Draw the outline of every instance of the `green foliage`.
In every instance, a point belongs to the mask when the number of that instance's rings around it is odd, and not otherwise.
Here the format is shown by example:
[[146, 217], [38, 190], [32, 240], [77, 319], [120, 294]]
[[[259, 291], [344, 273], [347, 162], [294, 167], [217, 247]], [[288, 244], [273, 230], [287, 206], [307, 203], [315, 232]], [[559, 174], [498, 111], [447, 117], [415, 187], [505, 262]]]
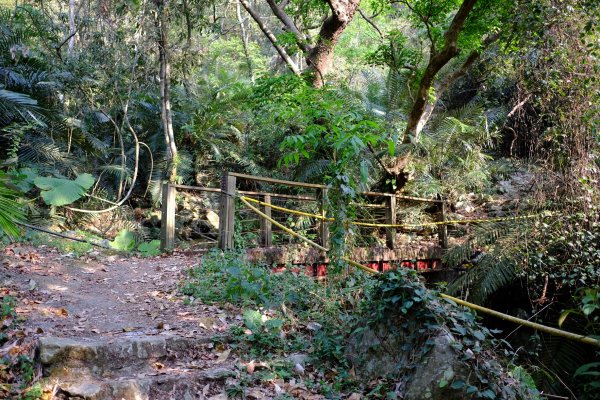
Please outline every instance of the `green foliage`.
[[[468, 376], [458, 376], [451, 369], [445, 372], [438, 387], [456, 390], [473, 398], [483, 399], [512, 397], [528, 399], [537, 393], [516, 382], [512, 382], [504, 368], [495, 360], [499, 357], [492, 349], [500, 344], [491, 337], [491, 331], [477, 323], [474, 314], [459, 307], [452, 302], [439, 299], [435, 292], [427, 289], [419, 280], [417, 274], [411, 270], [401, 269], [378, 276], [377, 284], [365, 303], [364, 312], [368, 325], [374, 329], [380, 329], [402, 337], [403, 349], [411, 353], [408, 359], [415, 363], [419, 363], [431, 349], [433, 343], [430, 339], [441, 331], [448, 330], [454, 337], [450, 347], [462, 356], [459, 361], [472, 373]], [[399, 373], [405, 379], [410, 379], [410, 374], [415, 365], [409, 364]], [[354, 332], [361, 332], [365, 327], [360, 327]]]
[[[39, 246], [41, 245], [54, 247], [62, 254], [72, 254], [78, 257], [82, 256], [93, 250], [94, 247], [89, 243], [75, 241], [32, 230], [27, 229], [23, 235], [18, 239], [22, 242], [34, 246]], [[86, 238], [90, 240], [99, 242], [102, 239], [98, 237], [85, 232], [78, 231], [73, 234], [77, 237]]]
[[498, 133], [480, 105], [475, 102], [471, 102], [462, 108], [440, 114], [433, 119], [421, 136], [420, 144], [412, 151], [414, 161], [408, 169], [414, 177], [407, 186], [406, 190], [419, 195], [428, 197], [440, 195], [449, 201], [456, 201], [462, 193], [481, 192], [491, 184], [491, 171], [490, 164], [492, 157], [488, 154]]
[[119, 232], [113, 241], [110, 242], [110, 246], [116, 250], [127, 251], [132, 251], [135, 247], [136, 242], [134, 233], [128, 230], [124, 229]]
[[161, 253], [160, 248], [160, 240], [151, 240], [153, 241], [140, 243], [137, 248], [137, 249], [143, 256], [147, 257], [151, 257], [159, 255]]
[[3, 321], [8, 318], [14, 318], [17, 316], [15, 311], [16, 303], [16, 299], [10, 296], [4, 296], [2, 299], [2, 303], [0, 307], [0, 319]]
[[578, 382], [581, 387], [582, 393], [582, 399], [598, 399], [597, 395], [600, 388], [600, 362], [594, 362], [583, 365], [576, 370], [574, 376]]
[[[444, 254], [443, 260], [446, 265], [453, 266], [463, 265], [467, 267], [467, 271], [452, 282], [447, 289], [449, 294], [468, 293], [468, 300], [481, 304], [519, 277], [522, 262], [526, 249], [521, 247], [523, 243], [522, 238], [530, 234], [531, 222], [513, 221], [505, 221], [497, 223], [485, 223], [476, 226], [470, 238], [463, 244], [454, 247]], [[470, 260], [476, 251], [483, 252], [474, 262]]]
[[243, 319], [245, 328], [234, 328], [233, 331], [244, 344], [248, 346], [253, 355], [260, 357], [280, 350], [284, 348], [284, 342], [282, 339], [282, 328], [284, 324], [284, 320], [277, 318], [272, 318], [259, 311], [253, 310], [248, 310], [244, 312]]
[[41, 195], [46, 204], [54, 206], [61, 206], [70, 204], [81, 198], [85, 193], [94, 183], [95, 179], [89, 174], [85, 173], [78, 176], [75, 180], [71, 180], [62, 178], [44, 177], [38, 177], [34, 180], [34, 184], [39, 188], [42, 189]]
[[9, 238], [14, 238], [19, 236], [21, 232], [15, 223], [24, 220], [24, 213], [17, 200], [19, 197], [19, 193], [7, 187], [8, 177], [0, 172], [0, 234], [6, 234]]
[[275, 275], [267, 268], [251, 264], [240, 252], [228, 252], [212, 251], [203, 257], [200, 266], [190, 270], [190, 278], [181, 290], [184, 294], [197, 297], [206, 303], [225, 302], [249, 306], [260, 306], [268, 308], [277, 308], [283, 304], [298, 311], [309, 309], [312, 302], [304, 295], [306, 291], [319, 290], [317, 284], [311, 279], [303, 275], [290, 272]]

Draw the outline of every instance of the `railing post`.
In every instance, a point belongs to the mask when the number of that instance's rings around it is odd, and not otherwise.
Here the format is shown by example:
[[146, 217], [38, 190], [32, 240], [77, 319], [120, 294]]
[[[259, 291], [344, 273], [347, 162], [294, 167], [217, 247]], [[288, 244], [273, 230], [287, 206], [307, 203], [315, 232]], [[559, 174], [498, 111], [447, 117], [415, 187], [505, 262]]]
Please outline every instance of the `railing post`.
[[[438, 227], [438, 234], [440, 246], [444, 249], [448, 249], [448, 240], [447, 225], [441, 223]], [[442, 202], [439, 207], [438, 216], [438, 222], [446, 222], [446, 211], [445, 202]]]
[[161, 234], [160, 236], [161, 240], [160, 249], [163, 251], [173, 249], [175, 244], [175, 223], [176, 201], [176, 188], [172, 186], [167, 182], [164, 182], [162, 188], [162, 196], [161, 219]]
[[[272, 222], [264, 218], [260, 218], [260, 245], [263, 247], [268, 247], [272, 246]], [[264, 205], [261, 206], [261, 211], [268, 216], [271, 217], [271, 207]], [[265, 195], [260, 197], [264, 203], [271, 204], [271, 195]]]
[[220, 213], [219, 211], [219, 234], [218, 247], [223, 250], [233, 249], [234, 222], [235, 214], [235, 199], [236, 177], [229, 174], [229, 172], [224, 172], [221, 178]]
[[[396, 195], [386, 196], [386, 224], [396, 224], [396, 210], [397, 200]], [[396, 232], [396, 228], [387, 227], [386, 230], [386, 246], [390, 249], [394, 249]]]
[[[326, 248], [329, 248], [329, 223], [323, 219], [320, 220], [318, 236], [320, 245]], [[317, 200], [320, 206], [320, 210], [319, 214], [324, 218], [326, 217], [326, 207], [327, 188], [321, 188], [317, 190]], [[326, 256], [324, 253], [323, 255], [324, 259]]]

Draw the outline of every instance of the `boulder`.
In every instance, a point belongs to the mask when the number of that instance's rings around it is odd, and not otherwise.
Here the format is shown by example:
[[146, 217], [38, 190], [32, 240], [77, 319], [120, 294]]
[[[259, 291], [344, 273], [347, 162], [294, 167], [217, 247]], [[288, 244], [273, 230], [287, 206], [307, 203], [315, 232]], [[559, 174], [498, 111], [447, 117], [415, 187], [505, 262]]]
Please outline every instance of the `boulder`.
[[390, 378], [396, 381], [397, 393], [403, 400], [454, 400], [475, 398], [532, 399], [529, 389], [510, 376], [488, 340], [489, 332], [477, 322], [471, 313], [440, 298], [423, 286], [413, 271], [399, 270], [378, 276], [379, 283], [367, 301], [364, 312], [355, 330], [350, 336], [345, 349], [346, 356], [353, 366], [357, 377], [362, 381], [370, 381], [380, 378]]

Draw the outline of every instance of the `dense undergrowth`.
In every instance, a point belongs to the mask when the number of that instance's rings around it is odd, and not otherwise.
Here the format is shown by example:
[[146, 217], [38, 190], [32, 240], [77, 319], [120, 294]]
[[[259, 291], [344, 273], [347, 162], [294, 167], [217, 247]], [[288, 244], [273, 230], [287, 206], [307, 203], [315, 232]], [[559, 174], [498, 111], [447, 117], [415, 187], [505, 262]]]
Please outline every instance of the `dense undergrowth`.
[[[508, 368], [502, 366], [513, 354], [477, 322], [474, 314], [439, 298], [435, 292], [426, 288], [414, 271], [402, 270], [386, 273], [375, 279], [360, 272], [347, 276], [345, 280], [318, 281], [306, 276], [303, 271], [288, 270], [274, 275], [268, 268], [250, 264], [241, 254], [233, 252], [213, 252], [203, 257], [199, 266], [190, 270], [190, 276], [181, 289], [184, 295], [196, 297], [204, 303], [233, 304], [243, 313], [243, 323], [231, 329], [232, 345], [244, 361], [255, 360], [270, 366], [265, 372], [245, 374], [238, 387], [240, 397], [244, 397], [244, 389], [264, 381], [299, 379], [305, 382], [306, 387], [331, 398], [343, 397], [355, 392], [364, 394], [369, 398], [404, 398], [403, 387], [417, 367], [422, 364], [434, 346], [434, 337], [447, 329], [455, 338], [451, 344], [465, 369], [454, 372], [451, 365], [439, 381], [429, 383], [433, 386], [470, 398], [492, 399], [497, 398], [536, 398], [537, 394], [531, 378], [524, 369], [513, 365]], [[360, 355], [368, 357], [370, 348], [352, 347], [349, 343], [366, 330], [384, 327], [386, 337], [382, 343], [370, 343], [373, 348], [385, 347], [385, 339], [399, 347], [386, 350], [402, 356], [404, 360], [380, 375], [373, 373], [366, 382], [360, 375], [365, 362]], [[295, 353], [306, 354], [310, 359], [300, 374], [289, 356]], [[401, 332], [402, 344], [394, 336]], [[528, 390], [520, 378], [532, 385]], [[498, 345], [505, 349], [503, 354], [498, 353]], [[466, 376], [461, 375], [467, 370], [471, 372]]]
[[[38, 379], [37, 372], [37, 368], [34, 358], [34, 354], [25, 352], [16, 347], [15, 351], [6, 353], [0, 359], [0, 397], [18, 400], [34, 400], [42, 397], [42, 388], [34, 382]], [[23, 321], [22, 317], [16, 313], [17, 299], [2, 290], [0, 292], [2, 300], [0, 307], [0, 347], [16, 338], [26, 335], [18, 328]]]

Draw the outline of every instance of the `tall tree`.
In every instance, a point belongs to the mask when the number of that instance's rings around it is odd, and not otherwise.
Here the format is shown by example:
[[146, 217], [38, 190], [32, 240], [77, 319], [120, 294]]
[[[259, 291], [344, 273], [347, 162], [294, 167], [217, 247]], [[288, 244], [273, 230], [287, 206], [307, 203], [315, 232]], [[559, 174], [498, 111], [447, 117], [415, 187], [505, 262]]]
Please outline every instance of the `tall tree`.
[[[313, 85], [318, 88], [324, 85], [326, 75], [329, 71], [333, 60], [334, 50], [343, 32], [352, 20], [360, 4], [360, 0], [327, 0], [330, 12], [321, 25], [315, 46], [310, 44], [310, 35], [300, 30], [285, 10], [290, 3], [286, 0], [278, 4], [273, 0], [266, 0], [276, 18], [284, 25], [284, 29], [294, 35], [299, 48], [304, 52], [307, 63], [313, 72]], [[262, 31], [267, 36], [278, 52], [296, 74], [300, 71], [289, 57], [283, 48], [277, 43], [275, 38], [258, 15], [257, 11], [252, 9], [247, 0], [239, 0], [244, 7], [258, 24]]]
[[174, 182], [176, 178], [177, 170], [177, 149], [174, 136], [170, 96], [170, 64], [169, 60], [168, 23], [169, 0], [155, 0], [157, 12], [156, 22], [158, 37], [159, 69], [161, 108], [161, 121], [167, 150], [168, 176], [169, 181]]

